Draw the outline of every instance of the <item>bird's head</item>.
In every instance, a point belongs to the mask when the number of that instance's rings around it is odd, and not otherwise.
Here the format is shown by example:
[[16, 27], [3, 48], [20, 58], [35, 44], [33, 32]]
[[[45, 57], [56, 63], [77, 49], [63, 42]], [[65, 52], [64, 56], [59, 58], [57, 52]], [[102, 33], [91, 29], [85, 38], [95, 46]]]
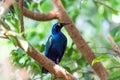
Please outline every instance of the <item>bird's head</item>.
[[58, 32], [60, 32], [61, 28], [64, 26], [70, 24], [67, 22], [59, 22], [61, 23], [57, 23], [53, 25], [52, 30], [53, 35], [54, 34]]

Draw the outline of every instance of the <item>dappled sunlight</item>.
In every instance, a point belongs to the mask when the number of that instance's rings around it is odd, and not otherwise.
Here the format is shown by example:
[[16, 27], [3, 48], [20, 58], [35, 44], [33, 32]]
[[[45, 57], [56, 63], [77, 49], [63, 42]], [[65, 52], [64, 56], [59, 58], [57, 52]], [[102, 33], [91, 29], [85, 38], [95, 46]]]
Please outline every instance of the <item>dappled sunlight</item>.
[[120, 12], [119, 14], [115, 15], [117, 14], [112, 14], [112, 21], [118, 24], [120, 23]]
[[4, 14], [5, 10], [4, 4], [3, 1], [0, 1], [0, 19], [3, 14]]
[[[109, 75], [109, 80], [116, 80], [120, 78], [120, 58], [117, 53], [120, 53], [119, 47], [120, 45], [120, 10], [119, 12], [120, 6], [120, 0], [1, 0], [0, 3], [0, 80], [50, 80], [53, 75], [58, 78], [64, 79], [65, 80], [69, 78], [69, 80], [76, 80], [75, 77], [79, 80], [106, 80]], [[56, 35], [52, 39], [47, 37], [51, 36], [52, 30], [51, 32], [52, 25], [58, 22], [62, 22], [63, 21], [72, 23], [68, 27], [64, 27], [61, 31], [67, 38], [67, 46], [63, 57], [62, 59], [59, 53], [64, 51], [61, 50], [66, 48], [61, 47], [61, 42], [65, 44], [65, 41], [62, 41], [64, 39], [56, 38]], [[58, 57], [61, 59], [60, 63], [56, 65], [52, 62], [48, 59], [41, 54], [48, 52], [47, 55], [51, 52], [50, 57], [53, 56], [53, 58]], [[42, 73], [42, 67], [45, 67], [51, 73], [47, 74]], [[115, 45], [108, 39], [109, 34], [111, 38]], [[56, 63], [58, 63], [60, 59], [56, 59]], [[46, 44], [47, 40], [50, 42], [48, 45]], [[54, 48], [52, 43], [56, 43]], [[61, 29], [60, 26], [56, 27], [56, 31], [59, 27]], [[57, 43], [57, 48], [55, 47]], [[60, 39], [59, 41], [56, 40]], [[47, 48], [44, 47], [47, 46]]]

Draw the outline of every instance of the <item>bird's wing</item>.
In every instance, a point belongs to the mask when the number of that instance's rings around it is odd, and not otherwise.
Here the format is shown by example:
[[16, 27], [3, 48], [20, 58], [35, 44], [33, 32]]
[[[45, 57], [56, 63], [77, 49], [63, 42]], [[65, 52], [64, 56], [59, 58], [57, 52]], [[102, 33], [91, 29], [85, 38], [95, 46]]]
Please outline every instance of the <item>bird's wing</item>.
[[59, 56], [57, 58], [57, 62], [58, 64], [61, 60], [64, 54], [66, 48], [66, 44], [68, 43], [65, 42], [63, 47], [61, 51], [60, 52]]
[[52, 44], [52, 35], [50, 35], [46, 43], [46, 45], [44, 55], [47, 56], [48, 54], [48, 52]]

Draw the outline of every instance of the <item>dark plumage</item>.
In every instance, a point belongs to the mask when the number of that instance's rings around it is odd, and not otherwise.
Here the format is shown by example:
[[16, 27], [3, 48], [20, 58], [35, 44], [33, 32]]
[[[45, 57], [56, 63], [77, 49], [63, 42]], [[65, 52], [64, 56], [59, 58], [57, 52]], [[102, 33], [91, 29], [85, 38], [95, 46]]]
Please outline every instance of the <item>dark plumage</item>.
[[[67, 43], [67, 39], [63, 33], [61, 32], [61, 28], [65, 25], [69, 24], [67, 23], [57, 23], [53, 25], [52, 30], [52, 35], [50, 35], [46, 44], [45, 51], [44, 55], [53, 61], [57, 64], [60, 62], [63, 56], [64, 52], [66, 48]], [[48, 71], [44, 68], [42, 68], [42, 72], [44, 73], [48, 73]]]

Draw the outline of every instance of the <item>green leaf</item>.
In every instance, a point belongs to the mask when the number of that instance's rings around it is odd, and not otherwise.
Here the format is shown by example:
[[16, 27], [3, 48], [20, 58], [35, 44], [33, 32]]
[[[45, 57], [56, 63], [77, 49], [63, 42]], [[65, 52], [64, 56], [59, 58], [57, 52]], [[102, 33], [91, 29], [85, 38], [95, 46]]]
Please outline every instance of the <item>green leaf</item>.
[[44, 3], [42, 3], [41, 8], [43, 12], [49, 12], [47, 11], [52, 10], [53, 6], [50, 4], [52, 4], [50, 0], [46, 0], [48, 1], [44, 1]]
[[40, 49], [41, 52], [43, 52], [45, 48], [45, 45], [43, 44], [41, 44]]
[[19, 41], [23, 49], [27, 52], [29, 45], [27, 41], [25, 39], [18, 37], [18, 41]]
[[111, 60], [113, 64], [114, 63], [116, 65], [120, 65], [120, 61], [119, 63], [116, 59], [112, 58]]
[[115, 59], [119, 64], [120, 62], [120, 57], [118, 56], [114, 57], [113, 55], [113, 59]]
[[19, 19], [20, 19], [21, 15], [21, 11], [17, 3], [14, 3], [13, 6], [16, 13]]
[[108, 55], [102, 55], [96, 58], [92, 61], [92, 65], [94, 65], [96, 63], [107, 59], [110, 58]]
[[15, 47], [16, 45], [17, 47], [17, 41], [15, 37], [13, 36], [9, 36], [10, 42], [11, 40]]
[[85, 73], [85, 80], [91, 80], [91, 76], [90, 73]]
[[66, 66], [63, 67], [69, 72], [71, 72], [70, 68]]
[[19, 48], [15, 51], [17, 51], [17, 53], [21, 54], [25, 54], [25, 52], [20, 48]]
[[120, 78], [120, 71], [118, 70], [110, 74], [109, 78], [106, 80], [119, 80]]
[[2, 23], [3, 25], [6, 29], [10, 29], [10, 28], [6, 22], [5, 23], [5, 19], [2, 19]]

